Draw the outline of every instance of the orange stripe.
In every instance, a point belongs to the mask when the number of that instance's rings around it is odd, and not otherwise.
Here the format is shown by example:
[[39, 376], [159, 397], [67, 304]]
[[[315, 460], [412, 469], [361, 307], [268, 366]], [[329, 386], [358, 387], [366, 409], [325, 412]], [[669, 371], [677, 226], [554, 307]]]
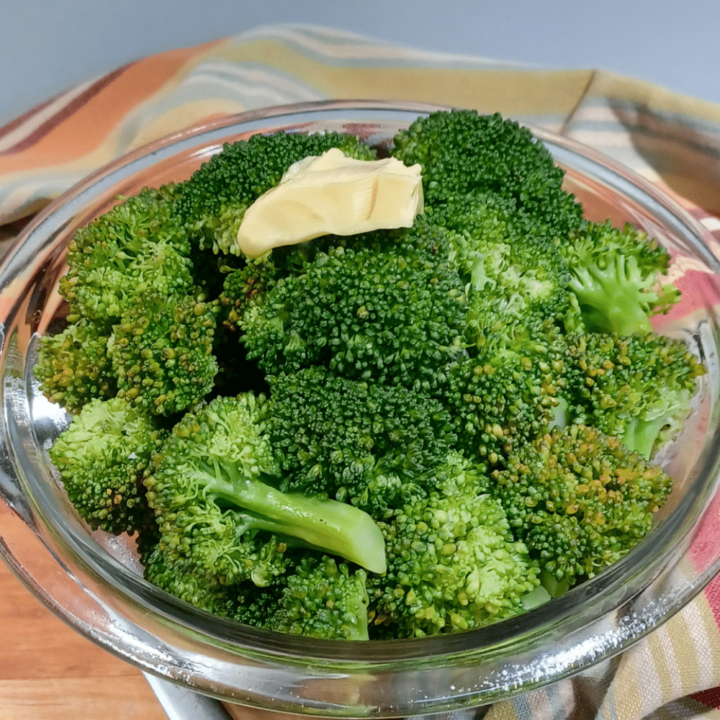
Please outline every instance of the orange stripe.
[[65, 120], [71, 116], [90, 101], [131, 66], [128, 65], [104, 76], [99, 80], [57, 112], [27, 136], [7, 150], [0, 152], [0, 156], [14, 154], [25, 150], [31, 147]]
[[141, 60], [131, 65], [118, 77], [89, 102], [38, 140], [34, 145], [17, 154], [0, 157], [0, 174], [50, 167], [75, 160], [97, 149], [117, 127], [121, 119], [139, 105], [158, 91], [178, 73], [179, 69], [194, 57], [201, 55], [225, 40], [218, 40], [200, 46], [161, 53]]

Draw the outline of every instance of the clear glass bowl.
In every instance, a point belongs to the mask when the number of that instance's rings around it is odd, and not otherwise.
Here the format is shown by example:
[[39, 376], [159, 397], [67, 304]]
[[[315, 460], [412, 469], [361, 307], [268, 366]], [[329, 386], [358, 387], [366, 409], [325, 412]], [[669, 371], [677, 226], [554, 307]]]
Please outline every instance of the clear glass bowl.
[[577, 194], [591, 218], [634, 223], [659, 239], [673, 253], [672, 277], [683, 289], [682, 301], [669, 316], [658, 318], [658, 330], [687, 339], [709, 368], [681, 437], [662, 454], [662, 462], [677, 484], [651, 535], [620, 562], [564, 596], [523, 615], [478, 630], [417, 640], [363, 643], [318, 641], [255, 630], [205, 614], [144, 582], [129, 540], [90, 532], [72, 510], [54, 476], [45, 450], [66, 422], [64, 412], [41, 397], [32, 373], [38, 338], [64, 310], [56, 285], [64, 269], [64, 250], [75, 229], [111, 207], [119, 195], [130, 195], [144, 187], [185, 179], [225, 143], [259, 132], [345, 130], [359, 135], [375, 146], [389, 146], [395, 131], [436, 107], [378, 102], [331, 102], [269, 109], [247, 113], [198, 127], [146, 146], [99, 171], [55, 201], [25, 231], [0, 267], [0, 313], [3, 326], [0, 353], [0, 552], [17, 575], [55, 613], [90, 639], [144, 670], [224, 700], [276, 711], [339, 717], [392, 717], [441, 712], [483, 705], [556, 681], [624, 650], [688, 603], [720, 568], [719, 423], [718, 304], [720, 267], [709, 247], [713, 239], [678, 205], [639, 177], [589, 149], [546, 132], [536, 132], [567, 172], [567, 188]]

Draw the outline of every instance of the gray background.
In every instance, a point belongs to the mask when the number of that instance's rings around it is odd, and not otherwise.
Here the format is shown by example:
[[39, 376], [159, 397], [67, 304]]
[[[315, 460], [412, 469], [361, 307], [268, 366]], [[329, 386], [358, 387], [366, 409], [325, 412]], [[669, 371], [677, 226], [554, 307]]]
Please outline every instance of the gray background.
[[593, 0], [273, 0], [124, 0], [112, 3], [107, 0], [0, 0], [0, 124], [67, 88], [150, 53], [199, 43], [275, 22], [303, 22], [342, 28], [396, 43], [432, 50], [476, 55], [554, 68], [600, 68], [648, 80], [686, 94], [720, 103], [720, 0]]

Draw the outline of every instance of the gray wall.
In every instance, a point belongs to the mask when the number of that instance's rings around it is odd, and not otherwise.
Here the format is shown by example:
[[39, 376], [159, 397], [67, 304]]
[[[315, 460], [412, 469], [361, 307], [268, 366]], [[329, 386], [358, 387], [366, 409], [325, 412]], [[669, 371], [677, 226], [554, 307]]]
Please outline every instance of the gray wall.
[[2, 0], [0, 7], [0, 124], [64, 89], [147, 54], [198, 43], [274, 22], [298, 22], [323, 24], [370, 35], [389, 41], [433, 50], [476, 55], [559, 68], [597, 67], [653, 81], [677, 91], [720, 103], [720, 0], [690, 0], [681, 3], [670, 0], [305, 0], [122, 0]]

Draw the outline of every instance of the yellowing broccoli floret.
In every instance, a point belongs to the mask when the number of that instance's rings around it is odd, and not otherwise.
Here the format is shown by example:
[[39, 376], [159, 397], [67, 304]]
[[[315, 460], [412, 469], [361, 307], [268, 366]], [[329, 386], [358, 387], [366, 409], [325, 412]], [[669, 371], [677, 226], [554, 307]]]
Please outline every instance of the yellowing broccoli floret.
[[573, 425], [563, 429], [556, 428], [529, 444], [518, 448], [508, 461], [507, 469], [495, 471], [492, 476], [497, 484], [495, 491], [506, 512], [512, 530], [528, 547], [531, 557], [537, 561], [550, 582], [569, 586], [593, 576], [622, 557], [651, 530], [653, 514], [663, 506], [672, 487], [672, 481], [658, 466], [652, 466], [640, 455], [627, 449], [618, 438], [605, 435], [595, 427]]
[[147, 526], [150, 515], [142, 482], [149, 468], [151, 458], [161, 445], [164, 434], [149, 416], [131, 407], [121, 399], [111, 399], [106, 401], [94, 400], [85, 405], [66, 431], [61, 434], [49, 451], [51, 460], [57, 468], [69, 499], [82, 518], [94, 529], [101, 529], [112, 534], [131, 533]]
[[47, 335], [41, 338], [35, 374], [42, 391], [50, 401], [58, 403], [69, 412], [77, 414], [86, 404], [95, 399], [109, 399], [117, 394], [117, 380], [113, 371], [107, 348], [109, 336], [101, 325], [85, 320], [80, 320], [56, 335]]

